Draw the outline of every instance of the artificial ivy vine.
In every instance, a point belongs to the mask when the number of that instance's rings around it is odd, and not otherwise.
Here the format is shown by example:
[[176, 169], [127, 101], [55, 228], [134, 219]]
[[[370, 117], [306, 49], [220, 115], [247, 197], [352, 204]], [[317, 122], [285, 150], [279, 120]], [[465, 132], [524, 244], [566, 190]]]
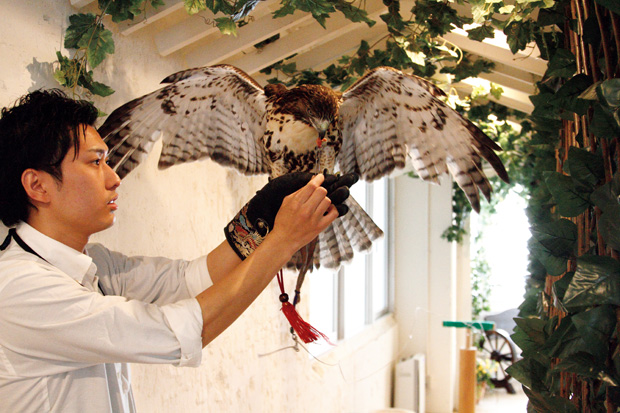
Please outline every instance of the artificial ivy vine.
[[532, 143], [543, 149], [534, 164], [527, 212], [531, 227], [529, 276], [525, 300], [521, 306], [514, 339], [522, 351], [523, 359], [509, 368], [509, 373], [523, 384], [530, 401], [529, 409], [534, 411], [591, 412], [617, 412], [620, 407], [620, 352], [619, 341], [620, 309], [620, 176], [618, 169], [620, 149], [620, 8], [617, 2], [578, 0], [566, 0], [557, 3], [552, 12], [539, 15], [538, 20], [554, 28], [554, 37], [547, 36], [545, 46], [549, 62], [547, 71], [538, 86], [539, 94], [530, 98], [536, 107], [529, 118], [532, 123]]

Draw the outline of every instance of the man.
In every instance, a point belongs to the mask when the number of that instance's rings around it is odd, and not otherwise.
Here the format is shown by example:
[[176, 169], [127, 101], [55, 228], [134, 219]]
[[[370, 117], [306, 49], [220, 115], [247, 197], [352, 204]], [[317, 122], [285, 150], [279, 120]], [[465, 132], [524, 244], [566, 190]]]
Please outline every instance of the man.
[[[330, 177], [330, 201], [323, 176], [285, 176], [266, 185], [235, 219], [253, 234], [255, 244], [242, 254], [238, 247], [246, 240], [228, 230], [239, 225], [227, 225], [227, 239], [205, 257], [190, 261], [124, 256], [99, 245], [87, 245], [90, 236], [113, 225], [117, 208], [119, 178], [106, 162], [108, 148], [92, 125], [96, 119], [96, 110], [89, 104], [71, 100], [58, 91], [37, 91], [25, 96], [12, 109], [3, 108], [0, 123], [0, 218], [6, 226], [15, 226], [2, 247], [6, 250], [0, 256], [0, 406], [3, 411], [31, 411], [94, 412], [135, 410], [126, 362], [167, 363], [179, 366], [198, 366], [201, 361], [201, 350], [239, 317], [297, 250], [313, 239], [345, 210], [342, 204], [354, 179]], [[251, 224], [260, 221], [269, 231], [257, 231]], [[264, 205], [264, 200], [279, 198], [273, 205]]]

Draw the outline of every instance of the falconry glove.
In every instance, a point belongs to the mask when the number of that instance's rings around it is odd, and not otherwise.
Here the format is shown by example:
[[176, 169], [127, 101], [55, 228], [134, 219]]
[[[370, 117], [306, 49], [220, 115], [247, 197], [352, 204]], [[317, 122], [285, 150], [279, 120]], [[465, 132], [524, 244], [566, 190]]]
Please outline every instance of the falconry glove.
[[[265, 185], [239, 212], [228, 224], [224, 230], [227, 241], [239, 257], [243, 260], [260, 245], [264, 238], [273, 228], [276, 216], [285, 197], [299, 190], [309, 182], [314, 175], [310, 173], [297, 172], [288, 174], [275, 178]], [[348, 212], [348, 207], [343, 203], [349, 196], [349, 187], [355, 183], [360, 178], [355, 174], [338, 175], [325, 174], [325, 179], [321, 186], [327, 189], [327, 195], [337, 210], [340, 218]]]

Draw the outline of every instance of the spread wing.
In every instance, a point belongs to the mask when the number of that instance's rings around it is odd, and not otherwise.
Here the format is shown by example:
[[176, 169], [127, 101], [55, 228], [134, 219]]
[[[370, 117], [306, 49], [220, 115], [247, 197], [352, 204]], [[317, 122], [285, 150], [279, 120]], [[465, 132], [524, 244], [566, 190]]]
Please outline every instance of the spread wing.
[[244, 174], [268, 173], [267, 157], [259, 140], [264, 132], [265, 96], [262, 88], [244, 72], [231, 66], [221, 65], [182, 71], [168, 77], [161, 82], [169, 85], [129, 102], [113, 111], [98, 131], [109, 147], [110, 163], [122, 178], [144, 160], [163, 131], [163, 146], [159, 161], [160, 168], [204, 158], [209, 158], [221, 164], [234, 167]]
[[341, 172], [357, 172], [362, 178], [370, 181], [385, 176], [395, 169], [405, 167], [409, 157], [420, 178], [438, 183], [438, 176], [449, 171], [466, 194], [473, 208], [478, 211], [480, 203], [479, 190], [489, 199], [492, 188], [482, 170], [481, 158], [486, 159], [504, 181], [508, 181], [508, 176], [499, 158], [494, 151], [502, 151], [499, 146], [474, 125], [437, 98], [444, 95], [443, 91], [423, 79], [407, 75], [390, 67], [383, 67], [374, 70], [359, 80], [343, 94], [343, 103], [340, 108], [340, 125], [343, 136], [343, 145], [339, 154], [338, 161]]

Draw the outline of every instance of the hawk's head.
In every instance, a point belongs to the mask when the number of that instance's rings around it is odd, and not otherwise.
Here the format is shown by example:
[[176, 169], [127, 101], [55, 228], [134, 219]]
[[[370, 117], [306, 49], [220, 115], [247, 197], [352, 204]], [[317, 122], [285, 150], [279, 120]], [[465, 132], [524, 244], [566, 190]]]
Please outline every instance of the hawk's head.
[[301, 85], [289, 90], [284, 85], [279, 84], [265, 86], [265, 92], [269, 99], [273, 99], [277, 113], [281, 113], [291, 115], [298, 121], [305, 123], [315, 129], [319, 135], [319, 139], [322, 139], [331, 125], [338, 121], [338, 111], [341, 101], [341, 94], [327, 87], [319, 85]]

